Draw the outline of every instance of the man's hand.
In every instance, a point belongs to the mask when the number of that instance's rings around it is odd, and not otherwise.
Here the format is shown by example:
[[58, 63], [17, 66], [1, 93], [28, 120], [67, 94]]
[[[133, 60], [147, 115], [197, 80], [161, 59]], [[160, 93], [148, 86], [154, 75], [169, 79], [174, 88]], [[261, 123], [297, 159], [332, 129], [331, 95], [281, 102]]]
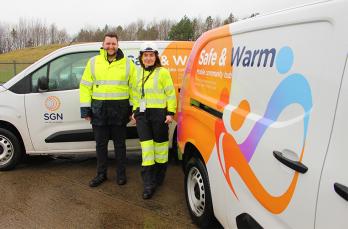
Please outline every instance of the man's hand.
[[168, 124], [172, 122], [173, 120], [173, 116], [171, 115], [166, 115], [166, 118], [165, 123]]
[[86, 121], [91, 121], [91, 117], [89, 116], [84, 118]]

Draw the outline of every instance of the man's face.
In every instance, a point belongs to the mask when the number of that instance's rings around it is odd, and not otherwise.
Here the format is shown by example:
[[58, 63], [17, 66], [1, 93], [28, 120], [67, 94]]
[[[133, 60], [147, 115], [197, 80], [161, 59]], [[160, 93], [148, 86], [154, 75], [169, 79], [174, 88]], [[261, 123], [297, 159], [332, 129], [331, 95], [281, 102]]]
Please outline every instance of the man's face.
[[104, 51], [105, 50], [106, 50], [109, 56], [115, 55], [116, 53], [117, 48], [118, 50], [118, 42], [116, 38], [114, 37], [105, 37], [103, 44]]

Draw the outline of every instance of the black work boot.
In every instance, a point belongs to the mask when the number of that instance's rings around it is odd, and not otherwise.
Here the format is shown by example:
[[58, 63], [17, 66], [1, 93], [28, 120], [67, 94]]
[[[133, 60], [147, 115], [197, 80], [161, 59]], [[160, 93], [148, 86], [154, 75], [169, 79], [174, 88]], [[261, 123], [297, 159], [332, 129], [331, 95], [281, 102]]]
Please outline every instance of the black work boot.
[[89, 182], [89, 186], [92, 187], [96, 187], [103, 183], [103, 182], [107, 180], [107, 175], [104, 173], [100, 174], [96, 174], [98, 175], [95, 177]]
[[120, 185], [125, 185], [127, 182], [126, 174], [125, 170], [119, 170], [121, 171], [117, 171], [116, 180], [117, 184]]
[[154, 165], [150, 166], [143, 166], [142, 169], [141, 173], [144, 184], [143, 199], [150, 199], [153, 195], [155, 191], [156, 186], [153, 182], [154, 166]]
[[154, 193], [154, 190], [150, 188], [151, 189], [147, 189], [145, 188], [143, 192], [143, 199], [151, 199]]
[[155, 180], [157, 185], [160, 186], [162, 185], [164, 181], [167, 168], [167, 163], [156, 163], [155, 166]]

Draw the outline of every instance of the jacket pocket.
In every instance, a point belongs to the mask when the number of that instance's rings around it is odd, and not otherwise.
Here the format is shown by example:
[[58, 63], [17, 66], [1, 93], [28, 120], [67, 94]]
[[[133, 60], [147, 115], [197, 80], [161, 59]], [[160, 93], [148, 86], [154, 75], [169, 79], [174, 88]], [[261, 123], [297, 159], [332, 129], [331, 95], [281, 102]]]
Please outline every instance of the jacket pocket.
[[92, 110], [92, 116], [95, 117], [101, 117], [103, 112], [102, 113], [103, 105], [104, 101], [100, 100], [92, 100], [91, 108]]

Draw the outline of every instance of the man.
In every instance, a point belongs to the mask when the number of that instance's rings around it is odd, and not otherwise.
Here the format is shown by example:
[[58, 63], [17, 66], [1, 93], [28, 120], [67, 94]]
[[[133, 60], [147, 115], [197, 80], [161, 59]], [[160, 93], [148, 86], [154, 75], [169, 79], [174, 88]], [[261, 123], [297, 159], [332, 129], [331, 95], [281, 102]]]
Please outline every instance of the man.
[[126, 126], [129, 120], [131, 110], [129, 101], [130, 91], [129, 83], [137, 73], [135, 64], [127, 58], [118, 46], [118, 38], [116, 34], [109, 33], [104, 36], [103, 46], [100, 50], [100, 55], [91, 58], [87, 64], [80, 83], [80, 91], [81, 117], [91, 122], [96, 142], [97, 164], [97, 175], [89, 183], [89, 187], [95, 187], [104, 182], [107, 178], [107, 163], [108, 143], [110, 138], [113, 139], [117, 164], [116, 175], [116, 180], [118, 185], [123, 185], [127, 183], [125, 166], [126, 156]]

